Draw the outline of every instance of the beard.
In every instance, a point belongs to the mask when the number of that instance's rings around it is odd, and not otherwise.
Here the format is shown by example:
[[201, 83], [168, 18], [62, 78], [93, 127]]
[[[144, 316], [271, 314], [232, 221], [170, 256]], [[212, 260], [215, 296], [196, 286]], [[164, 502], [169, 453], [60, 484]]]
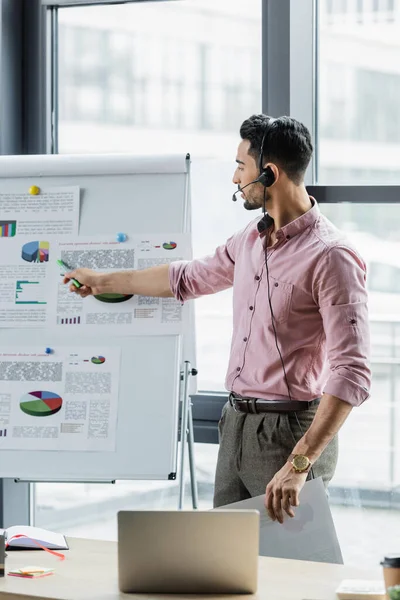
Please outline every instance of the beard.
[[256, 204], [248, 201], [250, 200], [246, 199], [243, 205], [245, 209], [249, 211], [253, 210], [257, 210], [261, 207]]
[[264, 209], [264, 197], [265, 199], [265, 204], [267, 203], [271, 196], [265, 188], [261, 195], [254, 196], [249, 193], [245, 198], [243, 205], [245, 209], [250, 211], [255, 210]]

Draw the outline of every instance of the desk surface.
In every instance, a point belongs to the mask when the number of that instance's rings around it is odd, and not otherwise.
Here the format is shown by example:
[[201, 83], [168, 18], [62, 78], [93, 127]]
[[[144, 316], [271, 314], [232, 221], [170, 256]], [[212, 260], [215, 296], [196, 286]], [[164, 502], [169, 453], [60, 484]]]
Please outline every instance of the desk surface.
[[[139, 594], [132, 596], [121, 593], [118, 589], [117, 562], [117, 542], [98, 541], [72, 538], [68, 540], [71, 549], [65, 552], [66, 557], [63, 562], [45, 552], [22, 552], [17, 551], [9, 552], [6, 561], [6, 573], [11, 569], [33, 564], [55, 568], [55, 573], [49, 577], [33, 580], [28, 580], [7, 576], [0, 580], [0, 599], [12, 600], [14, 596], [20, 600], [34, 599], [69, 600], [118, 600], [134, 597], [143, 599], [156, 596]], [[343, 578], [364, 578], [368, 579], [380, 577], [379, 567], [375, 573], [355, 568], [339, 565], [260, 557], [258, 594], [251, 598], [278, 600], [336, 600], [335, 590]], [[246, 598], [250, 596], [218, 596], [219, 600]], [[196, 596], [186, 596], [192, 600]], [[212, 596], [207, 596], [208, 600], [212, 600]], [[175, 599], [171, 594], [169, 600]], [[181, 594], [180, 599], [186, 597]]]

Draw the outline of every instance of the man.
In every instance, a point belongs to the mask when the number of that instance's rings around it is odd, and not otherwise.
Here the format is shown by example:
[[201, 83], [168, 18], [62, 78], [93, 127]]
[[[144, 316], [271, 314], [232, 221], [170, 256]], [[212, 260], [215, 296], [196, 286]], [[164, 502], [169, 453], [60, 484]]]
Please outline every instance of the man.
[[265, 493], [265, 505], [272, 519], [283, 522], [283, 511], [293, 517], [299, 494], [308, 476], [321, 476], [326, 486], [334, 474], [337, 458], [337, 433], [354, 406], [358, 406], [369, 397], [370, 371], [368, 364], [369, 342], [365, 265], [357, 253], [338, 231], [320, 212], [316, 201], [308, 196], [304, 183], [304, 175], [312, 154], [311, 137], [306, 127], [290, 117], [272, 119], [264, 115], [254, 115], [242, 124], [233, 181], [241, 192], [247, 210], [263, 209], [268, 211], [261, 220], [259, 215], [241, 231], [235, 234], [211, 256], [188, 262], [177, 262], [140, 271], [100, 274], [84, 269], [75, 270], [64, 279], [66, 283], [74, 276], [85, 286], [78, 290], [72, 285], [70, 290], [83, 296], [109, 292], [155, 296], [173, 296], [182, 301], [217, 292], [233, 286], [233, 332], [231, 353], [226, 382], [230, 395], [219, 422], [220, 444], [215, 484], [214, 506], [219, 506]]

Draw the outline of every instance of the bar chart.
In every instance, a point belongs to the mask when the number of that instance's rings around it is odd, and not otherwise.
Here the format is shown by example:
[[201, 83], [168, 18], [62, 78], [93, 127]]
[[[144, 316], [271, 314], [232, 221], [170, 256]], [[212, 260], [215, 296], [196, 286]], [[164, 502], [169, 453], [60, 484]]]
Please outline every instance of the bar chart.
[[57, 324], [60, 325], [78, 325], [82, 322], [80, 316], [70, 317], [62, 317], [58, 316], [57, 319]]
[[17, 222], [15, 220], [13, 221], [0, 221], [0, 237], [14, 237], [16, 234], [16, 226]]

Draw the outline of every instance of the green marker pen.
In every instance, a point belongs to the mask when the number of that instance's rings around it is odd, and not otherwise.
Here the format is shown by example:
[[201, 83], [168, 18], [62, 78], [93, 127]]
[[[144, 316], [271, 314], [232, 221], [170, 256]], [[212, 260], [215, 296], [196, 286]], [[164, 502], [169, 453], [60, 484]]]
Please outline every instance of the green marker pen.
[[[65, 272], [66, 273], [72, 270], [72, 269], [67, 266], [62, 260], [57, 259], [57, 263]], [[71, 281], [75, 287], [79, 289], [80, 288], [82, 287], [82, 284], [75, 279], [71, 277]]]

